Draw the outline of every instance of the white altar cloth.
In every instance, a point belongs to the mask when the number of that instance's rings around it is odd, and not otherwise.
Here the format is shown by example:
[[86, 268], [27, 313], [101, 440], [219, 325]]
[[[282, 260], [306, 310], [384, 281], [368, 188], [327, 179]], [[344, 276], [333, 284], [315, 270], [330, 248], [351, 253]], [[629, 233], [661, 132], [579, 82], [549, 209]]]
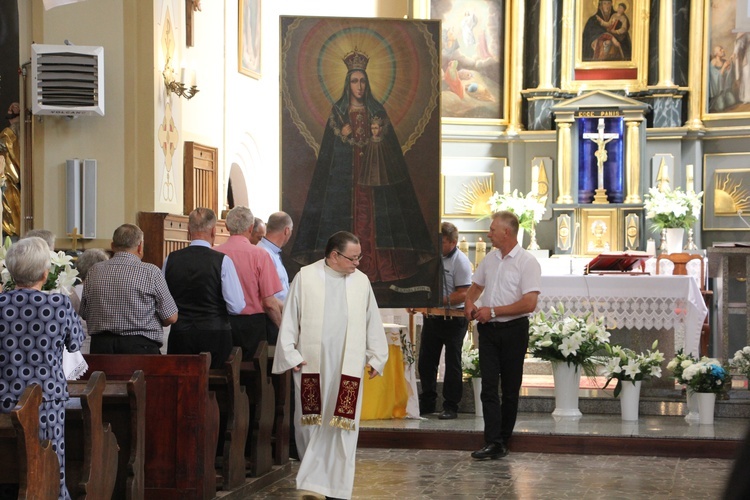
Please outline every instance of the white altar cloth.
[[568, 314], [581, 315], [592, 310], [596, 317], [605, 317], [607, 329], [623, 328], [636, 329], [673, 329], [675, 334], [675, 350], [682, 346], [685, 352], [698, 356], [701, 328], [708, 311], [695, 279], [689, 276], [607, 275], [589, 275], [585, 276], [542, 276], [541, 289], [537, 309], [547, 311], [561, 302]]

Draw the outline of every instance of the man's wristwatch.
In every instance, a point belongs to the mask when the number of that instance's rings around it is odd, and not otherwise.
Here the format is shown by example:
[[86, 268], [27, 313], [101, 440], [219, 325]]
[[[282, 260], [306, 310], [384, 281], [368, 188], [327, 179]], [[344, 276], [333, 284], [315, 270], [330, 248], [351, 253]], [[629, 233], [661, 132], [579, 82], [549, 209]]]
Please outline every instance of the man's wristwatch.
[[496, 318], [496, 314], [494, 308], [490, 307], [490, 316], [492, 319]]

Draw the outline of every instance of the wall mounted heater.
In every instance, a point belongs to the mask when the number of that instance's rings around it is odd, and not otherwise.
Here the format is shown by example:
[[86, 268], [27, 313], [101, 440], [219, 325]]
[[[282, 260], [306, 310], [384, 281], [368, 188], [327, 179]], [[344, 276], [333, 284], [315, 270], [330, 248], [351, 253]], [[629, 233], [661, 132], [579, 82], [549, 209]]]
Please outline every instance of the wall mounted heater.
[[36, 115], [59, 115], [68, 116], [91, 115], [104, 115], [104, 72], [103, 47], [89, 46], [32, 44], [31, 66], [32, 70], [32, 112]]

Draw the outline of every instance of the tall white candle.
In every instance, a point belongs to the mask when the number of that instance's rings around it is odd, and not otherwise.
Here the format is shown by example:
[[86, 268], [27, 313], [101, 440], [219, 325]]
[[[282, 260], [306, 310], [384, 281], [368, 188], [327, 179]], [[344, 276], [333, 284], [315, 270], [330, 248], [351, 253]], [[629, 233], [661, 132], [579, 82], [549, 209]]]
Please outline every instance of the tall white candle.
[[510, 194], [510, 187], [511, 167], [509, 166], [505, 166], [503, 170], [503, 194]]
[[686, 167], [686, 192], [694, 192], [695, 187], [694, 178], [694, 165], [689, 163]]
[[539, 191], [539, 165], [532, 165], [531, 184], [531, 191], [534, 196], [537, 196]]

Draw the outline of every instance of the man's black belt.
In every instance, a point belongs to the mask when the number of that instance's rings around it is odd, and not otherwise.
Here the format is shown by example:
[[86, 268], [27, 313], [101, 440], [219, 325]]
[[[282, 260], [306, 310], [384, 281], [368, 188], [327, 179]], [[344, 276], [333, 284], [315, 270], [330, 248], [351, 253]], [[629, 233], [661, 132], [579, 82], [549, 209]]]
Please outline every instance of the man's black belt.
[[508, 321], [502, 321], [488, 322], [484, 324], [497, 329], [504, 329], [516, 327], [520, 326], [525, 323], [528, 324], [529, 320], [528, 316], [523, 316], [525, 317], [518, 318]]

